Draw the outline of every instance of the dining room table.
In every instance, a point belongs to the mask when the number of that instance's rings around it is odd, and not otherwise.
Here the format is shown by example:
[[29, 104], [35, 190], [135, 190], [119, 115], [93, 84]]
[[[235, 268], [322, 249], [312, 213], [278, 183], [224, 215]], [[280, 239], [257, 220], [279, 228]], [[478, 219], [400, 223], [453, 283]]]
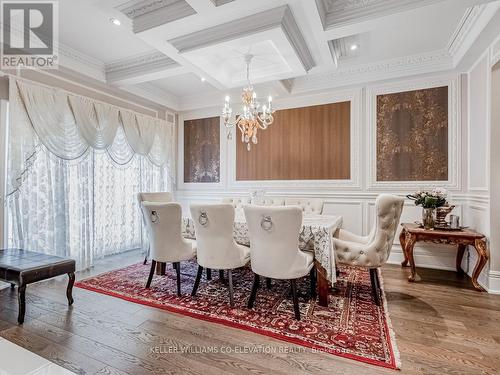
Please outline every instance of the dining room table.
[[[301, 250], [313, 253], [317, 272], [318, 302], [320, 306], [328, 306], [329, 282], [332, 286], [336, 281], [336, 270], [333, 238], [342, 225], [342, 216], [311, 214], [303, 214], [302, 225], [298, 238], [298, 245]], [[248, 227], [243, 210], [241, 209], [235, 211], [235, 216], [233, 232], [233, 236], [236, 242], [247, 247], [251, 245], [248, 231]], [[196, 236], [193, 218], [187, 216], [182, 219], [182, 232], [184, 237], [195, 240]]]

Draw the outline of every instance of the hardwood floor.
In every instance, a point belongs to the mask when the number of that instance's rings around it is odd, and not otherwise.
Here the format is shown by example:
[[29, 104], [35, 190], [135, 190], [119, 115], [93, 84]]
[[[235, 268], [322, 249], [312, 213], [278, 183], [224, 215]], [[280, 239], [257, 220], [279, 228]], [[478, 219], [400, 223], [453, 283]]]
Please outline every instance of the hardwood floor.
[[[310, 350], [255, 334], [214, 324], [136, 304], [78, 288], [74, 289], [75, 305], [68, 308], [65, 293], [67, 278], [63, 277], [28, 286], [26, 295], [27, 303], [26, 321], [22, 327], [17, 325], [17, 293], [9, 288], [0, 290], [0, 336], [5, 338], [79, 374], [133, 375], [138, 374], [282, 374], [397, 374], [393, 371]], [[460, 279], [453, 272], [418, 269], [423, 281], [416, 283], [407, 283], [408, 269], [387, 265], [382, 272], [389, 310], [401, 354], [402, 374], [500, 374], [500, 297], [476, 292], [467, 278]], [[91, 271], [76, 274], [76, 280], [141, 261], [141, 256], [137, 251], [101, 260]], [[221, 353], [219, 348], [241, 348], [255, 345], [273, 348], [259, 353]], [[187, 353], [167, 353], [164, 349], [170, 346], [176, 348], [191, 348]], [[205, 352], [203, 347], [217, 347], [220, 353]], [[291, 354], [282, 348], [291, 348], [297, 350]]]

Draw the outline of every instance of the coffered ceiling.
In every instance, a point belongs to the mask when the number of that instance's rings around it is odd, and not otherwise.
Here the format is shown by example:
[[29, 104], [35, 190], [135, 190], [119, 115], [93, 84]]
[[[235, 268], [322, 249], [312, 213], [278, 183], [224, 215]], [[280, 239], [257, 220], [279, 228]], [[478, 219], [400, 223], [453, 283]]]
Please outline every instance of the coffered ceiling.
[[[166, 0], [60, 0], [60, 14], [61, 64], [146, 97], [177, 110], [184, 110], [220, 104], [226, 93], [237, 93], [246, 80], [244, 54], [253, 54], [250, 70], [251, 79], [261, 91], [280, 97], [373, 81], [451, 69], [457, 65], [480, 31], [496, 14], [500, 6], [500, 1], [474, 0]], [[114, 18], [120, 21], [119, 27], [109, 20]]]

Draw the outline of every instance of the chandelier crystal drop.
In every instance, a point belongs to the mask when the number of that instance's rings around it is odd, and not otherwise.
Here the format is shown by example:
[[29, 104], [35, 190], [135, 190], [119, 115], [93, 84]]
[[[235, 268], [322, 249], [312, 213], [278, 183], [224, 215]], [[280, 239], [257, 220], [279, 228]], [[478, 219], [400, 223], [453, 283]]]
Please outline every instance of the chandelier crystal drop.
[[232, 116], [232, 110], [229, 96], [225, 96], [225, 102], [222, 113], [227, 132], [228, 139], [232, 139], [232, 128], [237, 126], [241, 133], [241, 141], [246, 144], [247, 150], [251, 151], [251, 144], [258, 144], [257, 133], [259, 129], [264, 130], [274, 121], [273, 114], [275, 111], [272, 106], [272, 97], [268, 96], [267, 104], [261, 105], [257, 100], [257, 95], [250, 80], [250, 65], [251, 61], [254, 56], [250, 54], [245, 54], [247, 85], [244, 89], [241, 96], [242, 104], [241, 114], [236, 115], [233, 121]]

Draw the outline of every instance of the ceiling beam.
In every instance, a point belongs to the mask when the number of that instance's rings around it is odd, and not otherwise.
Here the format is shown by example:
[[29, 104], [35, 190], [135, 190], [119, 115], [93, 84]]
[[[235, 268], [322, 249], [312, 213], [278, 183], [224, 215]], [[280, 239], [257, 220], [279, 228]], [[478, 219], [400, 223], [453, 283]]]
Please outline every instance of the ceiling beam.
[[106, 79], [108, 83], [116, 85], [126, 85], [142, 83], [171, 76], [179, 75], [188, 72], [186, 68], [167, 56], [160, 52], [150, 52], [114, 62], [106, 65], [105, 69], [106, 73]]
[[216, 7], [216, 3], [214, 1], [210, 0], [185, 0], [198, 14], [203, 13], [212, 9]]

